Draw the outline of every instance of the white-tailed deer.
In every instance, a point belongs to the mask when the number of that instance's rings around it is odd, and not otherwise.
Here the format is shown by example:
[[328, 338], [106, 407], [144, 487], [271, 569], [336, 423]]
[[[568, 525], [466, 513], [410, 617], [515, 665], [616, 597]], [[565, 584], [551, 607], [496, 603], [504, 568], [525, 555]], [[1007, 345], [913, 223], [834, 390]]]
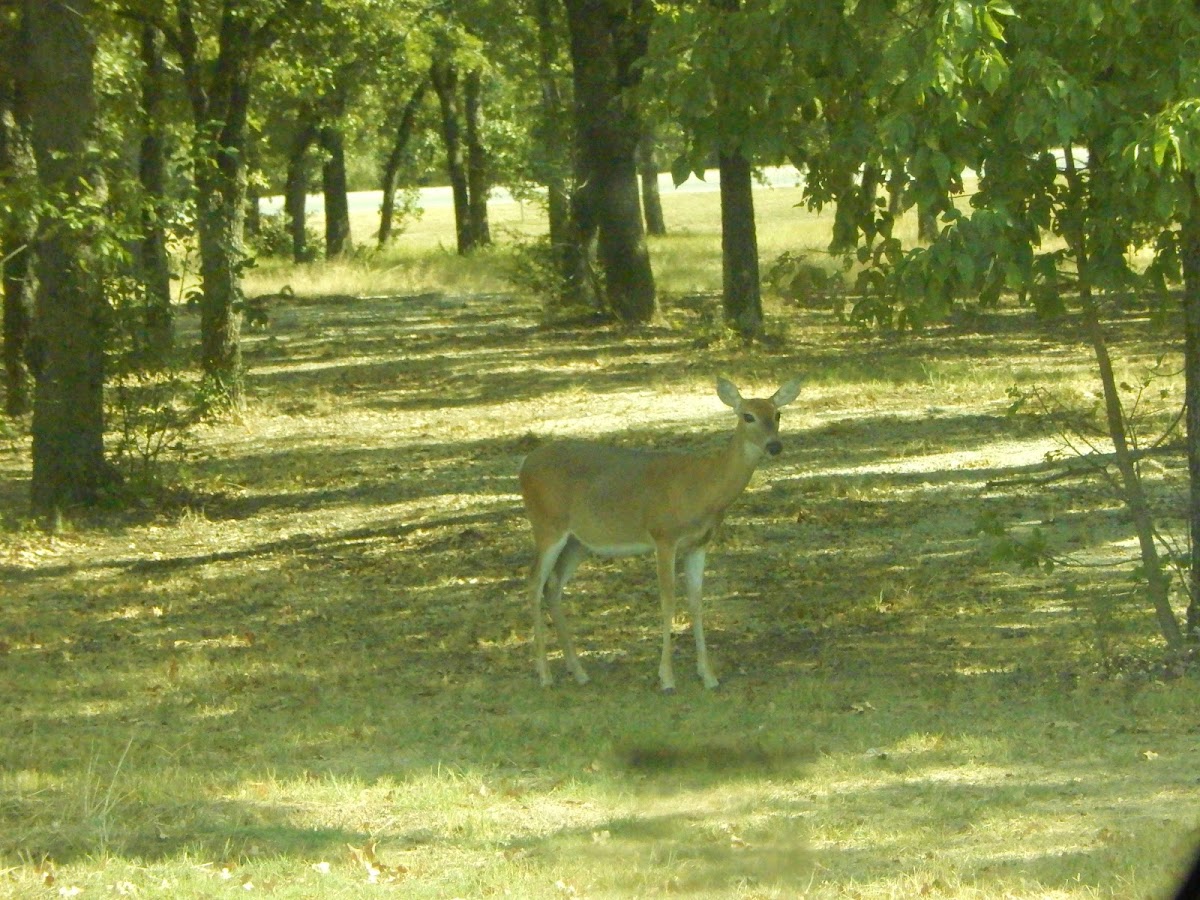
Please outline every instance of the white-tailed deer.
[[732, 382], [722, 378], [717, 381], [717, 396], [737, 413], [737, 428], [727, 446], [708, 452], [659, 452], [620, 448], [582, 441], [555, 442], [538, 448], [527, 457], [520, 470], [521, 489], [537, 547], [529, 583], [534, 621], [535, 664], [542, 685], [550, 685], [542, 602], [545, 596], [568, 667], [580, 685], [589, 681], [579, 661], [561, 606], [562, 590], [588, 551], [610, 557], [656, 552], [662, 616], [662, 653], [659, 671], [661, 688], [668, 693], [675, 688], [671, 651], [677, 561], [681, 562], [695, 639], [698, 673], [708, 689], [719, 685], [709, 666], [702, 622], [702, 585], [706, 544], [732, 502], [742, 493], [763, 455], [781, 452], [778, 409], [798, 397], [799, 379], [788, 380], [770, 399], [744, 399]]

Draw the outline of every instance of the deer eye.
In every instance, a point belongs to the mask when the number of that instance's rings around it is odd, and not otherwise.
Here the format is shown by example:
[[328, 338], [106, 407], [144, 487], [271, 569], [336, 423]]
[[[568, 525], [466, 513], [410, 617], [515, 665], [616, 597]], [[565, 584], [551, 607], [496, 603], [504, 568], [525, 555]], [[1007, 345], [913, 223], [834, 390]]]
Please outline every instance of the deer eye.
[[777, 411], [775, 414], [775, 422], [778, 423], [781, 421], [781, 413]]
[[755, 417], [751, 414], [747, 413], [743, 413], [743, 420], [748, 423], [752, 423], [755, 421]]

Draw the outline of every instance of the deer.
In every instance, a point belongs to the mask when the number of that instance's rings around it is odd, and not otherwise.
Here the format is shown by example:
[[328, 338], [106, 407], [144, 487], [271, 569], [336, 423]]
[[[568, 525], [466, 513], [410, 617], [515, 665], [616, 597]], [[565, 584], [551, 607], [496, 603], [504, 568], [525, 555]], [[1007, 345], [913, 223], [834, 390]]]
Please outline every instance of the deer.
[[519, 473], [521, 491], [536, 550], [527, 585], [533, 613], [535, 669], [543, 687], [553, 683], [547, 660], [545, 617], [542, 610], [545, 599], [569, 671], [581, 686], [590, 680], [579, 661], [561, 601], [565, 585], [589, 553], [607, 557], [656, 554], [663, 645], [658, 673], [662, 692], [673, 693], [672, 639], [678, 569], [682, 570], [696, 648], [697, 673], [708, 690], [720, 686], [710, 666], [702, 621], [702, 589], [707, 545], [731, 504], [743, 493], [762, 458], [780, 454], [780, 409], [799, 396], [800, 379], [787, 380], [769, 399], [744, 399], [731, 380], [717, 379], [717, 396], [737, 414], [736, 428], [726, 446], [711, 450], [671, 451], [624, 448], [593, 441], [567, 440], [544, 443], [526, 456]]

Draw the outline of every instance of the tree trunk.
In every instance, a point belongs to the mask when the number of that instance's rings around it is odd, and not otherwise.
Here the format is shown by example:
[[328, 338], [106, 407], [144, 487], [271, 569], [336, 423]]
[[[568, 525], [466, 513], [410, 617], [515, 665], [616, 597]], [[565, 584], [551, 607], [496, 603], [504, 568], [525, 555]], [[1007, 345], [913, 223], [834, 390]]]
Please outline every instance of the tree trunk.
[[163, 37], [157, 27], [145, 25], [141, 36], [142, 74], [142, 108], [144, 128], [139, 157], [139, 176], [143, 198], [142, 231], [138, 260], [144, 295], [146, 342], [151, 358], [161, 362], [173, 344], [173, 314], [165, 221], [168, 214], [166, 150], [163, 103], [165, 70], [162, 53]]
[[[261, 190], [254, 178], [247, 178], [246, 201], [244, 215], [244, 235], [255, 237], [260, 236], [262, 227], [261, 204]], [[254, 170], [259, 171], [256, 164]]]
[[534, 161], [534, 178], [546, 187], [549, 239], [562, 285], [562, 296], [556, 298], [565, 305], [577, 301], [589, 308], [595, 308], [596, 296], [578, 291], [578, 284], [589, 282], [586, 278], [581, 281], [581, 275], [586, 272], [587, 250], [574, 245], [576, 234], [572, 228], [570, 192], [568, 188], [568, 178], [571, 172], [571, 144], [569, 120], [565, 109], [558, 70], [559, 42], [552, 0], [536, 0], [534, 8], [538, 39], [538, 76], [540, 87], [540, 119], [536, 127], [535, 146], [539, 152]]
[[647, 234], [654, 236], [665, 236], [667, 231], [659, 187], [658, 168], [656, 158], [656, 139], [652, 130], [646, 130], [639, 143], [637, 153], [639, 174], [641, 185], [643, 211]]
[[576, 208], [586, 208], [598, 227], [599, 256], [604, 275], [604, 288], [608, 307], [624, 324], [648, 323], [656, 312], [655, 286], [643, 226], [636, 165], [636, 148], [641, 135], [639, 117], [628, 91], [637, 85], [640, 76], [637, 65], [645, 53], [651, 10], [646, 0], [610, 3], [593, 0], [566, 0], [574, 75], [576, 107], [576, 132], [584, 188], [577, 192]]
[[[244, 404], [244, 375], [242, 365], [240, 339], [242, 293], [240, 271], [245, 258], [242, 229], [244, 205], [240, 199], [228, 199], [228, 193], [239, 194], [238, 185], [225, 183], [225, 175], [208, 175], [198, 171], [197, 230], [200, 258], [202, 293], [200, 309], [201, 359], [203, 372], [231, 409], [241, 409]], [[197, 166], [203, 170], [209, 166], [202, 160]]]
[[317, 138], [317, 128], [311, 111], [304, 110], [297, 116], [297, 128], [289, 147], [284, 197], [284, 211], [292, 247], [292, 258], [295, 263], [311, 262], [312, 254], [308, 244], [306, 204], [309, 188], [309, 164], [308, 151]]
[[225, 0], [218, 30], [217, 58], [206, 83], [209, 67], [200, 56], [200, 43], [189, 6], [179, 5], [182, 63], [195, 126], [195, 181], [197, 189], [197, 231], [202, 285], [201, 316], [201, 362], [204, 375], [232, 410], [244, 407], [244, 381], [240, 341], [242, 295], [241, 272], [246, 260], [243, 241], [247, 170], [246, 153], [251, 72], [254, 55], [254, 35], [251, 22], [231, 0]]
[[347, 180], [345, 164], [344, 137], [340, 125], [325, 125], [321, 130], [321, 143], [325, 158], [322, 169], [322, 178], [325, 213], [326, 259], [342, 257], [352, 250], [349, 213]]
[[753, 200], [752, 168], [750, 162], [741, 151], [719, 154], [722, 237], [724, 319], [727, 325], [746, 338], [762, 334], [763, 319], [757, 242]]
[[578, 186], [569, 198], [568, 236], [561, 246], [561, 258], [564, 286], [565, 305], [603, 312], [616, 313], [605, 300], [606, 294], [602, 280], [597, 274], [593, 266], [599, 228], [595, 185], [582, 177], [577, 177]]
[[464, 107], [466, 127], [465, 132], [468, 181], [468, 193], [470, 228], [473, 247], [491, 245], [490, 226], [488, 216], [488, 199], [490, 191], [490, 177], [488, 155], [482, 139], [483, 121], [482, 98], [482, 72], [476, 68], [468, 72], [464, 85]]
[[36, 383], [32, 433], [31, 507], [35, 516], [54, 521], [71, 505], [96, 503], [111, 477], [103, 455], [104, 421], [103, 396], [106, 305], [92, 252], [100, 223], [88, 207], [97, 202], [98, 180], [89, 146], [95, 122], [93, 83], [94, 39], [90, 29], [93, 13], [91, 0], [26, 0], [24, 5], [25, 89], [39, 179], [47, 197], [54, 198], [57, 206], [42, 212], [36, 242], [40, 282], [37, 296], [36, 319], [44, 363]]
[[1189, 211], [1180, 228], [1184, 280], [1185, 394], [1189, 481], [1190, 560], [1188, 585], [1189, 602], [1186, 615], [1186, 639], [1193, 645], [1200, 644], [1200, 195], [1194, 175], [1189, 175], [1187, 182], [1189, 197]]
[[428, 89], [429, 81], [426, 77], [416, 87], [405, 105], [392, 146], [383, 167], [381, 180], [382, 196], [378, 242], [380, 247], [385, 246], [391, 238], [394, 220], [395, 196], [400, 169], [405, 157], [410, 140], [415, 130], [416, 118]]
[[918, 240], [925, 243], [931, 243], [936, 240], [939, 232], [937, 213], [925, 205], [917, 204], [918, 224]]
[[474, 247], [471, 228], [468, 173], [462, 135], [461, 115], [458, 98], [458, 73], [454, 63], [444, 60], [435, 60], [431, 68], [431, 81], [439, 99], [442, 122], [442, 134], [446, 152], [447, 172], [452, 192], [456, 228], [457, 250], [459, 254], [468, 254]]
[[1122, 498], [1128, 511], [1138, 540], [1147, 597], [1152, 605], [1161, 632], [1170, 650], [1179, 650], [1183, 645], [1183, 635], [1170, 603], [1169, 578], [1158, 552], [1153, 516], [1128, 439], [1127, 424], [1105, 334], [1092, 290], [1089, 247], [1084, 221], [1086, 210], [1082, 202], [1083, 190], [1074, 162], [1074, 149], [1068, 145], [1065, 149], [1065, 178], [1068, 190], [1067, 208], [1062, 216], [1064, 236], [1075, 259], [1083, 323], [1097, 361], [1103, 392], [1108, 435], [1113, 444], [1115, 460], [1119, 475]]
[[[33, 380], [28, 358], [30, 352], [36, 289], [33, 245], [37, 231], [37, 215], [28, 205], [15, 205], [0, 214], [0, 270], [3, 276], [3, 352], [5, 371], [5, 414], [11, 417], [23, 416], [32, 409]], [[0, 62], [0, 138], [0, 189], [12, 189], [18, 192], [31, 190], [37, 176], [25, 107], [18, 97], [16, 73]], [[2, 48], [8, 60], [16, 58], [16, 49], [8, 43]]]

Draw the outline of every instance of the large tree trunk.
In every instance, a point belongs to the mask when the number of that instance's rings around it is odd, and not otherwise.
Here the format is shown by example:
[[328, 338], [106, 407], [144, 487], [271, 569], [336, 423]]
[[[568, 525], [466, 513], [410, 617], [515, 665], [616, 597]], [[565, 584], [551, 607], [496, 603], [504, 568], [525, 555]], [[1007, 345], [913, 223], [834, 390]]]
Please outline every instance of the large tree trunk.
[[[17, 205], [0, 214], [0, 270], [3, 274], [3, 352], [5, 371], [5, 414], [11, 417], [23, 416], [32, 409], [33, 383], [28, 357], [31, 342], [36, 288], [33, 245], [37, 231], [37, 215], [28, 205]], [[25, 106], [18, 98], [17, 74], [0, 60], [0, 189], [30, 190], [37, 177]], [[0, 49], [8, 60], [17, 58], [15, 47], [6, 42]]]
[[85, 207], [98, 198], [87, 196], [100, 188], [89, 147], [94, 126], [92, 0], [26, 0], [24, 5], [26, 54], [25, 87], [39, 178], [47, 197], [55, 198], [56, 207], [42, 212], [36, 245], [39, 268], [36, 321], [44, 361], [36, 385], [33, 421], [31, 503], [34, 515], [54, 521], [67, 507], [97, 502], [110, 477], [103, 455], [104, 420], [103, 397], [106, 305], [92, 252], [98, 221]]
[[163, 36], [155, 26], [145, 25], [142, 32], [141, 51], [144, 70], [142, 74], [142, 107], [144, 126], [139, 158], [139, 175], [143, 197], [142, 233], [139, 249], [139, 265], [144, 294], [146, 339], [151, 358], [161, 361], [173, 345], [173, 314], [171, 300], [170, 270], [165, 223], [168, 212], [166, 150], [163, 104], [165, 70], [162, 53]]
[[325, 210], [326, 258], [332, 259], [346, 255], [352, 248], [349, 213], [347, 179], [345, 163], [344, 138], [340, 124], [324, 125], [321, 131], [321, 143], [325, 156], [322, 171], [322, 180]]
[[575, 206], [593, 213], [599, 236], [599, 256], [604, 274], [606, 300], [611, 311], [626, 325], [652, 320], [656, 310], [655, 287], [643, 226], [636, 165], [636, 148], [641, 135], [640, 121], [628, 90], [636, 85], [640, 77], [637, 66], [645, 51], [651, 10], [646, 0], [610, 3], [593, 0], [566, 0], [575, 86], [577, 138], [584, 185]]
[[654, 236], [665, 236], [667, 231], [659, 187], [658, 168], [656, 157], [656, 139], [653, 131], [648, 129], [644, 132], [637, 151], [639, 176], [641, 181], [642, 203], [647, 234]]
[[406, 103], [390, 150], [383, 167], [381, 178], [382, 198], [378, 236], [378, 244], [381, 248], [386, 245], [391, 237], [394, 225], [395, 195], [400, 168], [405, 158], [410, 140], [415, 130], [416, 118], [428, 89], [429, 81], [426, 77], [416, 87]]
[[719, 154], [722, 238], [724, 322], [744, 337], [752, 337], [761, 334], [763, 326], [759, 264], [753, 198], [752, 167], [745, 155], [739, 151]]
[[488, 199], [491, 188], [488, 155], [483, 143], [482, 72], [476, 68], [468, 72], [464, 85], [465, 136], [467, 153], [469, 216], [473, 247], [491, 245], [491, 239], [488, 215]]
[[1186, 639], [1194, 645], [1200, 643], [1200, 194], [1193, 174], [1187, 178], [1189, 197], [1189, 213], [1181, 224], [1181, 236], [1184, 280], [1185, 389], [1186, 423], [1189, 475], [1189, 514], [1190, 536], [1189, 601], [1186, 617]]
[[442, 133], [446, 154], [447, 173], [452, 191], [458, 254], [468, 254], [474, 247], [471, 225], [468, 174], [462, 131], [462, 117], [458, 96], [458, 74], [456, 66], [448, 60], [438, 58], [431, 66], [431, 80], [439, 99], [442, 122]]

